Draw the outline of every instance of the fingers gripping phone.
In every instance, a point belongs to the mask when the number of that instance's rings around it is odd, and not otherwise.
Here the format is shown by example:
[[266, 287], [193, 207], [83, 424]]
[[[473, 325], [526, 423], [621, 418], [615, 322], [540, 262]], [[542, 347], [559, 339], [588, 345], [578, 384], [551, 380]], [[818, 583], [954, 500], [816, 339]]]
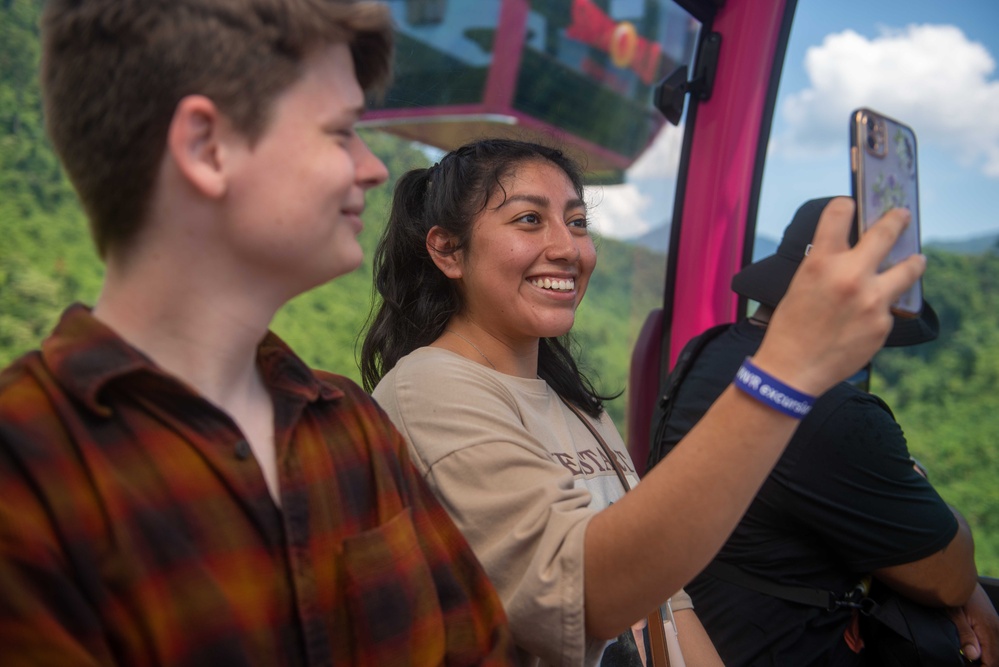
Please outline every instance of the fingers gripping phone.
[[[856, 204], [857, 228], [859, 237], [890, 209], [897, 207], [906, 208], [911, 212], [911, 221], [891, 250], [880, 268], [883, 271], [912, 255], [920, 252], [920, 235], [916, 143], [915, 134], [909, 126], [867, 108], [861, 108], [852, 112], [850, 119], [852, 191]], [[916, 317], [922, 308], [922, 286], [920, 278], [892, 306], [892, 312], [901, 317]]]

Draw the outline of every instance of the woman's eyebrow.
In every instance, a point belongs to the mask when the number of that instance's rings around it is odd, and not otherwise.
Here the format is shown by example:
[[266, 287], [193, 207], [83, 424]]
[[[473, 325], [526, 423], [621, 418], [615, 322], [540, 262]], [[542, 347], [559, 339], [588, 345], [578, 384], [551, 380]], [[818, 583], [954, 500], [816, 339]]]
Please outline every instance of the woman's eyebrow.
[[[543, 195], [527, 194], [516, 194], [508, 196], [500, 206], [501, 208], [509, 203], [520, 201], [529, 203], [539, 207], [550, 207], [551, 203], [549, 198]], [[580, 198], [575, 198], [566, 202], [565, 210], [571, 210], [577, 208], [581, 208], [585, 209], [585, 204]]]
[[550, 207], [550, 202], [549, 198], [543, 195], [527, 194], [514, 194], [507, 197], [500, 206], [500, 208], [508, 204], [520, 201], [529, 203], [539, 207]]

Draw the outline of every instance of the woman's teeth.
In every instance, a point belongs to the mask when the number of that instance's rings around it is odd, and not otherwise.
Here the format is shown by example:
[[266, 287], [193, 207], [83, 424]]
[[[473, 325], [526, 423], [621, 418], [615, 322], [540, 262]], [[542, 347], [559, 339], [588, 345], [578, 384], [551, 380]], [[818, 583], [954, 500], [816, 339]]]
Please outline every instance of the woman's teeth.
[[542, 278], [529, 281], [536, 286], [545, 289], [549, 289], [559, 291], [570, 291], [574, 289], [574, 279], [559, 279]]

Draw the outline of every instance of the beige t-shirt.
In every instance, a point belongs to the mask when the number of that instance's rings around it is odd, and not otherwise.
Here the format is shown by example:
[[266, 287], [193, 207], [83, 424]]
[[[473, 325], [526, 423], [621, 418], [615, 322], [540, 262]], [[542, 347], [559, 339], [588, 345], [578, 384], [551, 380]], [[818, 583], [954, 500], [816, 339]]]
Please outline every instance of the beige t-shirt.
[[[475, 551], [501, 596], [524, 664], [596, 665], [608, 643], [586, 637], [583, 604], [583, 537], [589, 518], [622, 496], [624, 489], [594, 436], [543, 380], [520, 378], [500, 373], [445, 350], [425, 346], [406, 356], [380, 382], [372, 394], [410, 443], [414, 461]], [[634, 486], [639, 482], [627, 450], [606, 412], [595, 424]], [[673, 610], [692, 607], [688, 596], [682, 592], [673, 596]]]

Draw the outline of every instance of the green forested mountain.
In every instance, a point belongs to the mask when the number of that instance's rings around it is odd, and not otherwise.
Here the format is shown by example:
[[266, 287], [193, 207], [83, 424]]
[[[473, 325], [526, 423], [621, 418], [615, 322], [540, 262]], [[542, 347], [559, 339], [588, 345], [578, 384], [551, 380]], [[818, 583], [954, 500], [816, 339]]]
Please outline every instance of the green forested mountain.
[[926, 297], [941, 318], [941, 332], [938, 341], [910, 348], [885, 349], [875, 358], [871, 389], [891, 405], [915, 456], [930, 470], [930, 478], [945, 499], [961, 511], [975, 529], [976, 553], [980, 569], [992, 576], [999, 576], [999, 399], [999, 254], [992, 252], [975, 255], [958, 255], [941, 251], [927, 251], [928, 267], [923, 283]]
[[[891, 404], [910, 441], [912, 451], [929, 469], [940, 494], [963, 512], [975, 529], [980, 570], [999, 576], [999, 391], [999, 257], [995, 252], [969, 256], [931, 249], [924, 289], [943, 321], [940, 341], [915, 348], [883, 351], [875, 361], [872, 389]], [[0, 367], [37, 344], [54, 323], [63, 307], [71, 301], [94, 302], [103, 272], [90, 243], [85, 219], [43, 135], [37, 78], [37, 19], [42, 0], [0, 0]], [[586, 367], [594, 373], [603, 392], [612, 394], [625, 388], [631, 347], [647, 312], [661, 302], [663, 256], [652, 251], [607, 239], [598, 239], [599, 264], [574, 329]], [[366, 250], [365, 264], [356, 272], [292, 301], [278, 315], [273, 327], [311, 364], [359, 379], [354, 351], [371, 303], [371, 254], [387, 215], [391, 183], [369, 194], [362, 243]], [[428, 160], [418, 148], [386, 135], [371, 133], [370, 144], [395, 176]], [[607, 405], [623, 432], [625, 395]]]

